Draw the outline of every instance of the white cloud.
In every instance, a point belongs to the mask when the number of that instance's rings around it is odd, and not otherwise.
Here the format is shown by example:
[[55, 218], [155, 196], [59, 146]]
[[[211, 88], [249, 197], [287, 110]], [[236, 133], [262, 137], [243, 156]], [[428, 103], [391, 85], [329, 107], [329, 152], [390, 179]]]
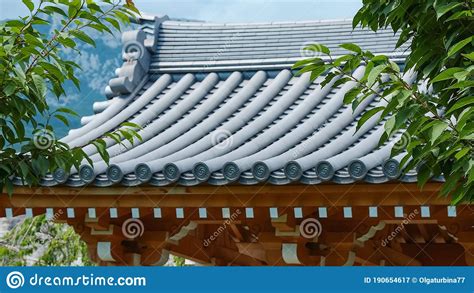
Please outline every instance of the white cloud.
[[74, 93], [63, 96], [62, 95], [59, 99], [51, 96], [47, 97], [47, 102], [50, 106], [51, 108], [64, 107], [68, 107], [75, 103], [81, 98], [81, 94], [79, 93]]

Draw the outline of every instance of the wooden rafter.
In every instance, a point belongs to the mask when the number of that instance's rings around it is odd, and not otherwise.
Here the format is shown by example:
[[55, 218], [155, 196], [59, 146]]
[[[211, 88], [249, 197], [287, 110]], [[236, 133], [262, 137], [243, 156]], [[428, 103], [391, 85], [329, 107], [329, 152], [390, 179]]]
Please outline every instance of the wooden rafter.
[[11, 199], [6, 195], [0, 196], [0, 206], [25, 207], [89, 207], [93, 201], [95, 207], [152, 207], [158, 204], [162, 207], [195, 207], [199, 206], [214, 207], [242, 207], [242, 203], [246, 207], [269, 207], [276, 206], [280, 207], [297, 206], [345, 206], [418, 205], [426, 203], [433, 205], [449, 205], [449, 199], [437, 197], [441, 184], [437, 183], [427, 183], [422, 191], [414, 184], [385, 183], [387, 184], [359, 184], [349, 185], [327, 184], [316, 185], [309, 188], [303, 184], [279, 186], [266, 185], [258, 186], [218, 186], [200, 185], [192, 187], [135, 187], [131, 188], [121, 187], [112, 187], [104, 188], [92, 187], [80, 188], [58, 187], [51, 188], [41, 187], [35, 188], [15, 187], [15, 195]]

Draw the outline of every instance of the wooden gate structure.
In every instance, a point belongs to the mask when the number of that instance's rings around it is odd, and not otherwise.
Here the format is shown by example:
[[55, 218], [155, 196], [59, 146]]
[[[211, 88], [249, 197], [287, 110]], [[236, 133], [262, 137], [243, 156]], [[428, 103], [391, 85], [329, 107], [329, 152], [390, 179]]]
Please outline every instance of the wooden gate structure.
[[[71, 225], [88, 245], [91, 257], [101, 265], [160, 265], [165, 263], [170, 253], [207, 265], [301, 265], [324, 266], [363, 265], [474, 265], [474, 208], [468, 205], [450, 206], [448, 199], [437, 197], [442, 178], [434, 178], [421, 191], [416, 184], [416, 171], [402, 172], [401, 156], [390, 158], [392, 148], [405, 148], [410, 139], [397, 132], [385, 145], [377, 145], [386, 121], [376, 115], [357, 132], [355, 126], [361, 114], [384, 103], [373, 96], [354, 109], [343, 103], [344, 94], [356, 85], [349, 81], [336, 87], [319, 85], [321, 80], [311, 82], [308, 75], [296, 76], [290, 70], [295, 61], [309, 57], [304, 48], [309, 42], [325, 43], [336, 55], [343, 52], [337, 45], [344, 42], [354, 42], [377, 54], [386, 54], [396, 62], [403, 62], [407, 48], [394, 50], [397, 37], [388, 29], [375, 33], [359, 29], [352, 30], [351, 21], [320, 21], [242, 24], [219, 24], [171, 19], [165, 16], [138, 18], [139, 29], [123, 33], [123, 64], [106, 88], [107, 101], [94, 103], [94, 115], [82, 118], [82, 127], [71, 131], [62, 141], [73, 147], [82, 146], [94, 163], [92, 167], [85, 163], [79, 170], [58, 170], [43, 179], [40, 187], [23, 187], [19, 179], [12, 197], [0, 195], [0, 217], [11, 217], [24, 214], [29, 217], [45, 213], [48, 218]], [[93, 146], [85, 146], [88, 142], [118, 128], [124, 121], [141, 125], [142, 141], [133, 143], [124, 140], [122, 144], [106, 139], [111, 165], [104, 163]], [[362, 75], [365, 68], [359, 67], [353, 75]]]

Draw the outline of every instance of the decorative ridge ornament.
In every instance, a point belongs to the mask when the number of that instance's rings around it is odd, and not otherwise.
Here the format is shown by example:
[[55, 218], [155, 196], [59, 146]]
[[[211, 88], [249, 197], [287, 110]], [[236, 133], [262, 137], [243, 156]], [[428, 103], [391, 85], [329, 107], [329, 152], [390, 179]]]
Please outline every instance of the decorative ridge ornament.
[[117, 77], [111, 79], [105, 90], [106, 96], [110, 99], [117, 96], [131, 93], [140, 83], [147, 74], [150, 65], [152, 54], [156, 52], [156, 46], [158, 38], [160, 24], [169, 18], [165, 16], [161, 18], [157, 17], [154, 18], [154, 29], [152, 38], [147, 38], [147, 34], [143, 29], [127, 31], [122, 34], [122, 41], [123, 45], [122, 54], [123, 63], [122, 67], [116, 70]]

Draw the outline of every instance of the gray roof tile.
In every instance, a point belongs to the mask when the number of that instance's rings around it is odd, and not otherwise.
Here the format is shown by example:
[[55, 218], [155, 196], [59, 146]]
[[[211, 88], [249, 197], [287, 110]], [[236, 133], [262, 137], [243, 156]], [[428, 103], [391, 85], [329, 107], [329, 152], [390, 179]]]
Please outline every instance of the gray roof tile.
[[[406, 52], [393, 50], [397, 37], [387, 30], [376, 33], [359, 29], [352, 30], [350, 21], [279, 22], [254, 24], [221, 24], [168, 20], [163, 18], [158, 32], [156, 52], [152, 52], [148, 73], [133, 92], [95, 105], [96, 115], [84, 118], [84, 126], [71, 132], [62, 141], [74, 146], [81, 146], [128, 121], [139, 124], [143, 127], [139, 132], [144, 141], [121, 145], [106, 139], [111, 165], [106, 165], [93, 147], [85, 145], [84, 150], [94, 162], [93, 168], [84, 163], [80, 170], [59, 170], [43, 179], [43, 184], [48, 186], [64, 183], [74, 187], [92, 183], [100, 187], [119, 183], [129, 186], [144, 184], [162, 186], [175, 183], [190, 186], [204, 182], [217, 185], [233, 183], [252, 184], [267, 181], [273, 184], [287, 184], [295, 180], [308, 184], [316, 184], [329, 180], [339, 183], [347, 183], [363, 180], [374, 183], [380, 183], [399, 177], [401, 156], [389, 159], [391, 145], [400, 137], [396, 134], [386, 145], [378, 147], [377, 143], [384, 125], [375, 117], [356, 132], [355, 127], [357, 119], [366, 111], [385, 102], [370, 97], [354, 111], [343, 103], [344, 94], [354, 86], [351, 81], [334, 89], [329, 86], [321, 88], [317, 80], [311, 84], [307, 75], [294, 77], [289, 69], [294, 62], [304, 57], [300, 53], [301, 46], [310, 39], [326, 43], [337, 55], [345, 52], [337, 47], [340, 42], [354, 41], [378, 54], [392, 54], [396, 60], [402, 59]], [[154, 32], [153, 18], [149, 17], [141, 20], [148, 34]], [[416, 180], [416, 171], [403, 176], [401, 180], [408, 182]], [[363, 74], [364, 68], [358, 68], [355, 74]]]

